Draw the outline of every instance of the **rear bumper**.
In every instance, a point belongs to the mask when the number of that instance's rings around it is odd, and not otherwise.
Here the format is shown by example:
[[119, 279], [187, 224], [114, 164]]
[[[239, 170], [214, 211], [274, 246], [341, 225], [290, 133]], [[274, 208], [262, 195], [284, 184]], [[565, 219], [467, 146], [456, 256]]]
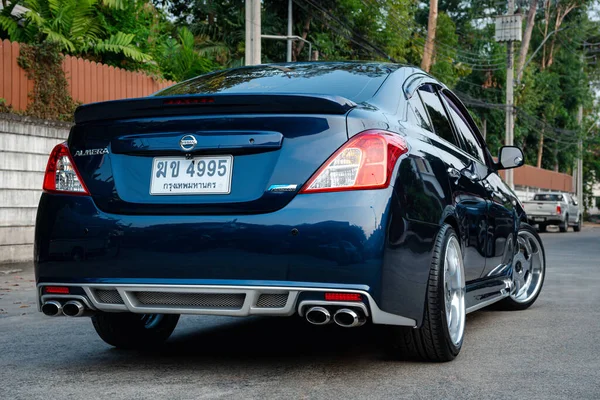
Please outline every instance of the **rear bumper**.
[[[297, 312], [302, 316], [308, 306], [323, 305], [330, 307], [345, 307], [360, 308], [373, 323], [416, 327], [416, 320], [385, 312], [380, 309], [369, 293], [363, 290], [287, 286], [193, 285], [131, 285], [71, 284], [53, 283], [54, 286], [68, 286], [72, 294], [59, 295], [43, 293], [44, 284], [38, 284], [39, 304], [52, 300], [64, 302], [72, 299], [81, 300], [91, 311], [173, 314], [183, 314], [241, 316], [259, 315], [278, 316], [290, 316]], [[324, 292], [359, 293], [362, 297], [362, 301], [347, 302], [341, 301], [324, 301]]]
[[[128, 292], [128, 288], [139, 287], [195, 290], [204, 288], [212, 290], [233, 287], [247, 291], [248, 305], [231, 315], [250, 315], [254, 313], [251, 300], [259, 288], [306, 292], [340, 290], [361, 292], [368, 298], [369, 306], [420, 324], [422, 320], [432, 246], [439, 226], [407, 220], [401, 211], [394, 189], [298, 195], [285, 208], [272, 213], [248, 215], [131, 215], [109, 214], [98, 209], [90, 197], [43, 194], [38, 209], [35, 239], [35, 269], [37, 284], [61, 284], [94, 288], [107, 286]], [[121, 305], [120, 311], [136, 309], [135, 301]], [[90, 298], [91, 306], [101, 310], [106, 308]]]
[[543, 215], [527, 214], [528, 223], [533, 224], [550, 224], [548, 225], [557, 224], [562, 224], [565, 220], [565, 215]]

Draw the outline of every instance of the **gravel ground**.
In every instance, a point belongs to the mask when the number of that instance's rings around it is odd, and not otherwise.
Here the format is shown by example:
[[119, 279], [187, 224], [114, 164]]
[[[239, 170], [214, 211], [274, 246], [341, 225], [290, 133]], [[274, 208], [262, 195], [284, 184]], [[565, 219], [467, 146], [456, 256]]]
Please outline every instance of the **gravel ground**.
[[547, 253], [547, 276], [545, 286], [536, 304], [525, 312], [478, 311], [468, 316], [465, 343], [459, 357], [453, 362], [442, 364], [389, 361], [378, 345], [378, 331], [369, 326], [348, 330], [333, 326], [313, 327], [297, 319], [240, 319], [221, 317], [183, 317], [166, 346], [153, 353], [115, 350], [102, 342], [96, 335], [88, 318], [69, 319], [45, 317], [36, 311], [31, 264], [0, 266], [0, 399], [137, 399], [160, 398], [181, 399], [230, 398], [260, 399], [269, 398], [400, 398], [421, 399], [441, 398], [480, 399], [486, 398], [537, 399], [600, 399], [600, 229], [586, 227], [582, 233], [547, 233], [542, 235]]

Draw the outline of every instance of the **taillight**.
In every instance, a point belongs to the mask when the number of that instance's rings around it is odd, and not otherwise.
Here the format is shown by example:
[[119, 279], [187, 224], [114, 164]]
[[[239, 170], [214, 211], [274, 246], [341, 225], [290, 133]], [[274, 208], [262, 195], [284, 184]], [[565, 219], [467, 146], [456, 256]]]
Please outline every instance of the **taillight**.
[[378, 130], [368, 130], [353, 137], [330, 157], [302, 188], [300, 193], [332, 192], [337, 191], [373, 189], [386, 188], [389, 184], [397, 159], [408, 151], [407, 144], [403, 138], [395, 134]]
[[47, 192], [58, 193], [65, 193], [79, 195], [90, 195], [74, 164], [66, 143], [62, 143], [54, 147], [50, 155], [44, 177], [43, 190]]
[[561, 214], [562, 210], [561, 211], [561, 207], [562, 206], [558, 205], [556, 207], [556, 212], [557, 214]]

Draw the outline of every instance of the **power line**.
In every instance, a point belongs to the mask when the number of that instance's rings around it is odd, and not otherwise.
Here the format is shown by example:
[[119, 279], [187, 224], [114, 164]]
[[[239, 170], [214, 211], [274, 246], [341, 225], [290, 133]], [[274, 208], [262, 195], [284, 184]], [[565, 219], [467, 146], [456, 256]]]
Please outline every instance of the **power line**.
[[[460, 57], [480, 62], [484, 61], [502, 61], [505, 59], [501, 58], [483, 59], [481, 54], [467, 51], [468, 50], [459, 49], [449, 45], [436, 38], [435, 43], [446, 49], [435, 49], [439, 53], [446, 52], [446, 56], [450, 50], [451, 51], [456, 53], [456, 57]], [[413, 36], [402, 36], [406, 39], [412, 38], [418, 41], [421, 46], [425, 44], [425, 38], [421, 37], [418, 32], [413, 32]], [[375, 0], [369, 0], [370, 6], [364, 0], [360, 0], [364, 5], [371, 8], [374, 7], [383, 7]], [[395, 14], [391, 13], [388, 15], [401, 27], [402, 23]], [[504, 63], [492, 64], [488, 63], [480, 64], [481, 65], [504, 65]], [[463, 61], [465, 63], [474, 64], [473, 62]], [[469, 56], [469, 54], [475, 55], [476, 57]], [[398, 32], [398, 34], [402, 35], [402, 31]]]
[[[578, 139], [576, 131], [568, 130], [554, 127], [547, 123], [531, 115], [519, 107], [513, 107], [519, 116], [520, 115], [522, 119], [520, 121], [525, 123], [528, 128], [543, 128], [545, 132], [545, 138], [564, 144], [573, 145], [577, 144]], [[481, 99], [475, 98], [467, 94], [455, 90], [454, 92], [461, 100], [464, 104], [472, 107], [492, 109], [500, 110], [504, 112], [507, 108], [507, 104], [495, 103], [489, 103]], [[534, 129], [529, 129], [536, 133], [538, 132]], [[574, 140], [566, 140], [571, 138]]]
[[366, 39], [351, 28], [345, 24], [338, 18], [332, 14], [327, 10], [323, 8], [318, 4], [315, 3], [311, 0], [302, 0], [304, 1], [313, 7], [329, 17], [336, 22], [341, 26], [345, 28], [354, 36], [358, 38], [371, 48], [377, 53], [391, 61], [395, 63], [398, 62], [383, 50]]
[[[368, 52], [372, 54], [374, 53], [373, 49], [369, 48], [358, 42], [339, 29], [335, 28], [322, 18], [318, 16], [316, 17], [325, 25], [330, 29], [336, 32], [347, 40], [353, 43], [362, 48]], [[306, 6], [298, 2], [298, 0], [293, 0], [298, 6], [308, 13], [310, 13], [310, 12], [306, 7]]]

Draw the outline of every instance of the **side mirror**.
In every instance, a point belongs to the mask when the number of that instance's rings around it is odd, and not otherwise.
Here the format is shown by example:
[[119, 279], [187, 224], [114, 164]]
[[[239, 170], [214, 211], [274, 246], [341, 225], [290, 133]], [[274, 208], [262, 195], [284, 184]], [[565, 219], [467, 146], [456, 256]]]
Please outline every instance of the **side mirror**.
[[498, 161], [496, 165], [498, 170], [509, 169], [520, 167], [524, 164], [524, 156], [521, 149], [517, 147], [513, 146], [503, 146], [499, 152]]

